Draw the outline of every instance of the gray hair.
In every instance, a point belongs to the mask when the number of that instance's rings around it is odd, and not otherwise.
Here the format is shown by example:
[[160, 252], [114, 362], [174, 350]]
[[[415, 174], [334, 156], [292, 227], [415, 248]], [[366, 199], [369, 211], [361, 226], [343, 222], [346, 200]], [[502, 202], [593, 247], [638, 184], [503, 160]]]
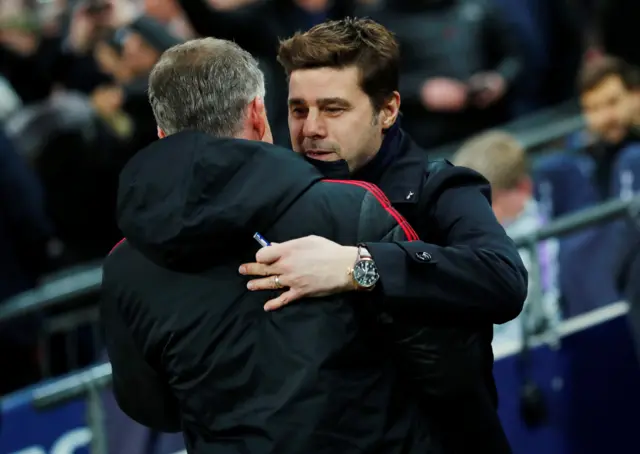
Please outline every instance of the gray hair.
[[168, 135], [184, 130], [195, 130], [204, 132], [220, 137], [232, 137], [240, 133], [247, 106], [257, 97], [265, 97], [265, 88], [264, 75], [252, 55], [231, 41], [208, 38], [189, 41], [171, 48], [164, 53], [151, 73], [149, 81], [149, 98], [158, 126]]

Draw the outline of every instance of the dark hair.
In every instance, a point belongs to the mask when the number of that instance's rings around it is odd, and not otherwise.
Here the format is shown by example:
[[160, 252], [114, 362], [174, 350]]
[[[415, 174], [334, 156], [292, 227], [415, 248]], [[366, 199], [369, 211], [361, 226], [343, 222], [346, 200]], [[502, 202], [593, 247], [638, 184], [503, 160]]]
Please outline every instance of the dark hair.
[[594, 89], [610, 76], [619, 76], [626, 89], [632, 89], [637, 88], [637, 78], [633, 67], [617, 57], [605, 56], [588, 62], [582, 68], [578, 76], [578, 88], [579, 94], [583, 94]]
[[393, 33], [380, 24], [370, 19], [347, 18], [340, 20], [324, 22], [303, 33], [298, 32], [292, 37], [280, 42], [278, 60], [289, 76], [295, 70], [329, 67], [340, 68], [355, 66], [360, 70], [361, 76], [360, 86], [369, 97], [375, 110], [379, 110], [399, 86], [399, 70], [400, 56], [399, 45]]

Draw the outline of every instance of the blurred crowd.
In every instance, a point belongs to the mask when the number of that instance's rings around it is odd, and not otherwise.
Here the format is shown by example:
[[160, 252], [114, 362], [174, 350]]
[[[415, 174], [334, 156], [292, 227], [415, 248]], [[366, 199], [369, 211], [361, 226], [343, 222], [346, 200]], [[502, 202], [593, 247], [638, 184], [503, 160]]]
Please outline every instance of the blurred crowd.
[[[620, 58], [602, 55], [585, 62], [578, 75], [576, 88], [586, 128], [570, 135], [537, 156], [529, 156], [523, 147], [513, 136], [501, 131], [489, 131], [475, 136], [462, 145], [454, 155], [453, 163], [475, 169], [485, 175], [492, 185], [492, 201], [494, 212], [509, 234], [515, 237], [531, 233], [554, 219], [616, 199], [630, 200], [640, 192], [640, 92], [638, 85], [639, 70]], [[637, 212], [632, 210], [630, 218], [601, 224], [540, 243], [535, 251], [537, 272], [530, 272], [529, 297], [535, 297], [542, 303], [536, 306], [525, 304], [526, 326], [533, 333], [545, 330], [562, 319], [578, 315], [624, 299], [631, 303], [631, 322], [640, 348], [640, 317], [636, 314], [640, 305], [640, 285], [637, 276], [640, 271], [640, 226]], [[521, 319], [497, 327], [494, 341], [519, 339], [523, 333]], [[533, 259], [531, 250], [523, 250], [523, 260], [531, 266]]]
[[[134, 153], [156, 139], [156, 126], [147, 98], [147, 76], [162, 52], [175, 44], [200, 35], [234, 40], [258, 58], [267, 80], [267, 106], [276, 143], [288, 146], [286, 77], [276, 60], [277, 41], [328, 19], [354, 15], [371, 17], [397, 33], [403, 56], [401, 83], [403, 126], [426, 149], [473, 137], [459, 152], [458, 163], [476, 168], [490, 179], [494, 187], [494, 209], [505, 225], [514, 230], [525, 212], [535, 221], [527, 227], [618, 194], [622, 190], [611, 181], [623, 181], [627, 191], [629, 175], [619, 168], [620, 150], [634, 149], [640, 117], [640, 78], [632, 65], [640, 64], [638, 49], [628, 37], [640, 4], [629, 0], [334, 0], [4, 0], [0, 1], [0, 235], [0, 301], [36, 286], [42, 277], [69, 266], [103, 258], [120, 238], [114, 217], [118, 171]], [[566, 151], [532, 169], [522, 146], [505, 133], [483, 133], [516, 118], [578, 96], [581, 100], [589, 128], [566, 141]], [[37, 350], [26, 326], [14, 324], [0, 327], [0, 345], [11, 345], [0, 369], [9, 363], [16, 373], [0, 378], [0, 395], [39, 378]], [[593, 188], [589, 199], [561, 172], [584, 172], [593, 169], [583, 184]], [[549, 185], [554, 186], [553, 203], [537, 205]], [[566, 293], [561, 284], [548, 284], [556, 293]], [[613, 292], [598, 300], [601, 305], [617, 295]], [[581, 248], [571, 244], [574, 258]]]

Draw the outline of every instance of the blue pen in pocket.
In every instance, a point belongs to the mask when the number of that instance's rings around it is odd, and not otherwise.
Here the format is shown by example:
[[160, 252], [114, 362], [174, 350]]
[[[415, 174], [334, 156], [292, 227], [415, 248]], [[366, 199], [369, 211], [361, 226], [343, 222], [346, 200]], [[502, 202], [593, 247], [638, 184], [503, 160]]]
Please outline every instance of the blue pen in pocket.
[[256, 232], [253, 237], [262, 247], [266, 247], [271, 245], [271, 243], [264, 238], [260, 233]]

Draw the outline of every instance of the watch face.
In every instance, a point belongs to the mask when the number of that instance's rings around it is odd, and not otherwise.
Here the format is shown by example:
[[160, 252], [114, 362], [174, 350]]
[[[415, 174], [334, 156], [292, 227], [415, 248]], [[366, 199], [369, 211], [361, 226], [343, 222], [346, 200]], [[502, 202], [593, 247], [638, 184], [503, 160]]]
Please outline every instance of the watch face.
[[373, 260], [362, 260], [355, 264], [353, 274], [354, 280], [361, 286], [367, 288], [374, 286], [379, 279], [379, 275], [377, 269]]

